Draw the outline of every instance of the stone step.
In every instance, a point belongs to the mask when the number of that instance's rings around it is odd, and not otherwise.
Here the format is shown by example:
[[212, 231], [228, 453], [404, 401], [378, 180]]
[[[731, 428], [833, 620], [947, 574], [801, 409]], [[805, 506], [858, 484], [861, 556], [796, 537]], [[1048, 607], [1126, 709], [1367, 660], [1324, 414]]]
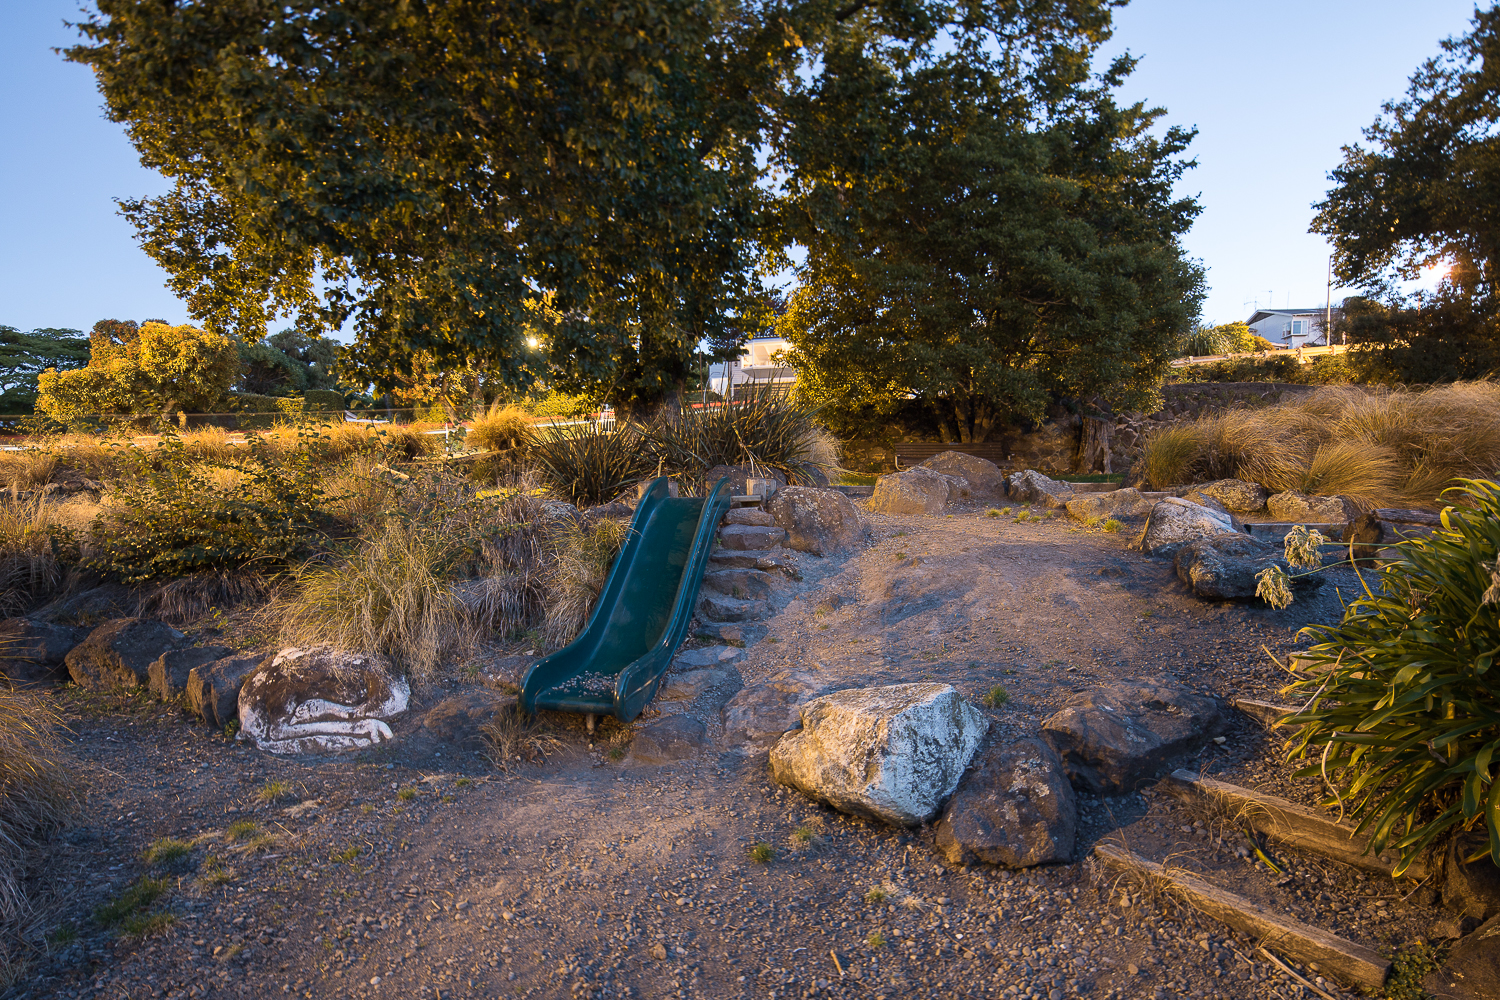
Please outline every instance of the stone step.
[[719, 533], [721, 546], [726, 549], [740, 551], [753, 551], [771, 549], [781, 544], [788, 537], [784, 529], [772, 526], [737, 524], [731, 524], [720, 529]]
[[747, 600], [710, 592], [700, 593], [697, 613], [704, 619], [714, 622], [731, 622], [735, 623], [759, 620], [765, 617], [770, 609], [767, 602], [760, 600]]
[[1270, 910], [1249, 899], [1238, 896], [1180, 868], [1164, 866], [1141, 857], [1116, 843], [1101, 843], [1095, 846], [1094, 855], [1107, 869], [1131, 877], [1145, 879], [1209, 917], [1264, 943], [1265, 947], [1302, 963], [1317, 963], [1321, 970], [1349, 984], [1375, 991], [1382, 987], [1392, 964], [1369, 948]]
[[707, 591], [738, 598], [757, 600], [763, 600], [769, 597], [772, 591], [773, 579], [770, 574], [762, 570], [751, 568], [723, 568], [709, 570], [703, 576], [703, 586]]
[[764, 625], [752, 623], [708, 622], [700, 620], [696, 625], [693, 634], [696, 638], [708, 641], [724, 643], [745, 647], [753, 645], [764, 637], [766, 629]]
[[764, 550], [745, 552], [735, 552], [717, 548], [709, 554], [709, 569], [740, 568], [778, 572], [793, 580], [802, 580], [802, 574], [796, 565], [795, 560], [786, 550], [778, 548], [771, 550]]

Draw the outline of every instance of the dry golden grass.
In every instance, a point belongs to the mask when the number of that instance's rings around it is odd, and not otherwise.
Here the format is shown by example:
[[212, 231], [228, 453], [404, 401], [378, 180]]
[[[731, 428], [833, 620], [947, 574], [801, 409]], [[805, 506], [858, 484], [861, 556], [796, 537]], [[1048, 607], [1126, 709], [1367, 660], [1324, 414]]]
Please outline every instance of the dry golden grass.
[[244, 454], [244, 446], [232, 444], [228, 432], [220, 427], [205, 427], [182, 433], [180, 437], [185, 457], [192, 461], [205, 462], [228, 462]]
[[438, 669], [445, 657], [471, 640], [461, 606], [442, 574], [446, 546], [435, 536], [392, 517], [365, 540], [353, 554], [331, 565], [312, 568], [299, 575], [294, 594], [277, 608], [283, 641], [290, 645], [324, 643], [348, 649], [383, 653], [416, 679], [426, 679]]
[[503, 406], [493, 405], [486, 415], [475, 420], [467, 432], [466, 442], [475, 449], [489, 451], [509, 450], [529, 446], [535, 439], [534, 428], [527, 414], [520, 407], [512, 405]]
[[345, 460], [322, 478], [321, 487], [328, 500], [326, 506], [333, 515], [349, 526], [361, 527], [377, 522], [398, 504], [399, 490], [390, 473], [385, 469], [379, 455], [368, 452], [356, 454]]
[[55, 733], [61, 722], [48, 703], [21, 693], [0, 689], [0, 924], [17, 919], [26, 907], [20, 871], [24, 853], [51, 831], [76, 817], [83, 795], [78, 766], [67, 758]]
[[555, 558], [546, 580], [546, 619], [543, 631], [546, 640], [552, 647], [561, 647], [575, 638], [584, 627], [613, 565], [629, 534], [629, 523], [623, 520], [603, 519], [570, 526], [560, 531], [554, 541]]
[[49, 452], [29, 450], [21, 452], [0, 452], [0, 485], [21, 490], [28, 490], [49, 483], [62, 464], [57, 456]]
[[1157, 486], [1230, 477], [1258, 482], [1274, 491], [1295, 490], [1322, 495], [1344, 495], [1367, 507], [1412, 506], [1434, 508], [1441, 505], [1440, 493], [1461, 477], [1492, 478], [1500, 471], [1500, 383], [1481, 381], [1402, 391], [1370, 390], [1346, 386], [1323, 387], [1296, 400], [1259, 410], [1235, 411], [1162, 428], [1146, 439], [1142, 449], [1143, 476]]
[[0, 500], [0, 614], [8, 616], [22, 613], [42, 599], [58, 592], [63, 587], [67, 564], [78, 559], [77, 532], [59, 522], [56, 506], [43, 503], [40, 498], [27, 501]]

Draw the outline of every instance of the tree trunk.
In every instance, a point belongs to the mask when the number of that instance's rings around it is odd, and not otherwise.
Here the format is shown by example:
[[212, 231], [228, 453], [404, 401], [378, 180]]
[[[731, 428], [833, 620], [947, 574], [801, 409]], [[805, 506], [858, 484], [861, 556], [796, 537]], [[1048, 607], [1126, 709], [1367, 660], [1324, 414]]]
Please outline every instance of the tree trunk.
[[1111, 472], [1111, 453], [1110, 442], [1113, 422], [1098, 417], [1086, 416], [1083, 420], [1081, 443], [1075, 469], [1078, 473]]

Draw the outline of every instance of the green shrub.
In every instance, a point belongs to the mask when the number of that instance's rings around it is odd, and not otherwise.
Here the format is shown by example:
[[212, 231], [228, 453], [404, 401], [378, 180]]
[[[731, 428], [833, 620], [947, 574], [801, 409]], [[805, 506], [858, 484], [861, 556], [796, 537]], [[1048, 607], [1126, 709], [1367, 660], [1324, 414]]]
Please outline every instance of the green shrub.
[[1468, 479], [1457, 493], [1461, 505], [1443, 510], [1444, 527], [1428, 539], [1407, 540], [1395, 546], [1398, 556], [1379, 571], [1378, 585], [1348, 607], [1340, 625], [1307, 627], [1304, 632], [1320, 639], [1302, 658], [1310, 676], [1286, 689], [1312, 698], [1296, 719], [1302, 725], [1291, 754], [1315, 761], [1298, 774], [1323, 777], [1333, 791], [1332, 803], [1358, 821], [1358, 831], [1371, 833], [1372, 850], [1395, 849], [1401, 856], [1398, 875], [1439, 837], [1456, 829], [1488, 829], [1488, 843], [1481, 855], [1500, 861], [1500, 686], [1490, 676], [1500, 644], [1500, 484]]
[[345, 406], [343, 393], [334, 390], [317, 389], [304, 390], [302, 397], [302, 411], [313, 414], [338, 415], [341, 419]]
[[640, 436], [629, 428], [606, 429], [599, 425], [590, 423], [564, 427], [551, 427], [543, 432], [531, 453], [543, 480], [554, 492], [581, 506], [592, 506], [612, 501], [628, 488], [648, 477], [657, 467], [656, 461], [647, 455]]
[[[251, 441], [251, 460], [230, 468], [239, 474], [231, 484], [211, 473], [215, 466], [192, 464], [182, 459], [159, 461], [160, 456], [135, 455], [136, 477], [118, 488], [113, 502], [94, 529], [99, 551], [83, 564], [130, 584], [209, 571], [233, 569], [252, 564], [264, 569], [285, 565], [311, 553], [329, 519], [320, 507], [321, 491], [306, 449], [294, 449], [279, 462], [257, 441]], [[169, 437], [156, 451], [180, 452], [181, 442]]]

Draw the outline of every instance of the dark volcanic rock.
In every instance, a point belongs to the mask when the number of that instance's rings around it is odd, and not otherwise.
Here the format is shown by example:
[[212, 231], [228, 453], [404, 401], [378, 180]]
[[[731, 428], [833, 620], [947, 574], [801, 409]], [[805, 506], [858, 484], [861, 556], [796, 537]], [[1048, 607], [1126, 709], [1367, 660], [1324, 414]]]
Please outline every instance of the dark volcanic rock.
[[662, 717], [638, 729], [632, 741], [629, 756], [630, 762], [660, 765], [672, 763], [692, 757], [706, 740], [706, 725], [699, 720], [685, 715], [673, 715]]
[[1456, 943], [1443, 967], [1423, 978], [1422, 987], [1437, 1000], [1494, 1000], [1500, 996], [1500, 916], [1496, 916]]
[[1457, 914], [1468, 916], [1482, 922], [1500, 914], [1500, 868], [1489, 857], [1466, 863], [1465, 859], [1484, 847], [1485, 836], [1472, 832], [1460, 835], [1449, 842], [1443, 858], [1442, 891], [1442, 904]]
[[184, 634], [162, 623], [138, 618], [124, 618], [108, 622], [93, 630], [85, 640], [67, 654], [66, 663], [73, 681], [86, 690], [103, 690], [138, 687], [148, 683], [150, 664], [165, 652], [182, 647], [186, 640]]
[[175, 701], [185, 690], [190, 672], [193, 668], [205, 665], [230, 655], [233, 651], [229, 647], [215, 646], [204, 646], [170, 650], [164, 653], [149, 665], [148, 669], [149, 687], [152, 694], [163, 701]]
[[24, 618], [0, 620], [0, 675], [17, 687], [61, 683], [68, 680], [65, 656], [88, 636], [90, 629], [39, 622]]
[[239, 655], [226, 657], [208, 664], [192, 668], [189, 672], [185, 690], [191, 710], [209, 724], [221, 727], [238, 720], [238, 696], [245, 679], [263, 664], [264, 657], [257, 655]]
[[1059, 754], [1074, 787], [1095, 792], [1131, 791], [1171, 769], [1173, 759], [1195, 749], [1225, 726], [1225, 709], [1218, 699], [1154, 681], [1126, 680], [1075, 695], [1064, 708], [1043, 722], [1043, 736]]
[[1023, 739], [1011, 744], [991, 748], [963, 780], [936, 826], [937, 846], [954, 865], [979, 861], [1015, 868], [1070, 861], [1075, 848], [1077, 821], [1075, 795], [1054, 749], [1039, 740]]
[[[1257, 585], [1256, 574], [1273, 565], [1277, 565], [1290, 574], [1301, 573], [1287, 564], [1278, 547], [1244, 533], [1227, 532], [1190, 543], [1178, 550], [1174, 559], [1177, 575], [1197, 596], [1212, 599], [1249, 599], [1255, 597]], [[1315, 590], [1323, 585], [1325, 579], [1319, 574], [1295, 576], [1291, 584], [1296, 592]]]

